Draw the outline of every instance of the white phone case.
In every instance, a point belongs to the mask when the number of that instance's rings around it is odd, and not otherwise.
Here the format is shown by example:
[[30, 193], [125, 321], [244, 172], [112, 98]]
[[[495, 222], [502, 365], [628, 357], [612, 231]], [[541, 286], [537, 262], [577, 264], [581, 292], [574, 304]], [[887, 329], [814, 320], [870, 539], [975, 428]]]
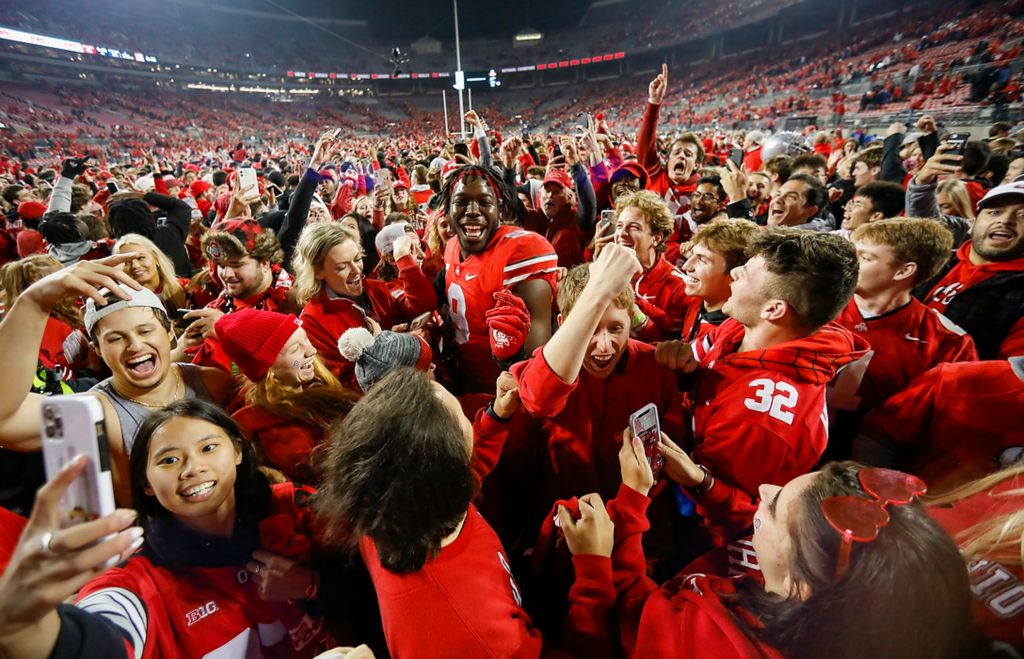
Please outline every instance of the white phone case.
[[45, 467], [48, 480], [52, 480], [62, 468], [78, 455], [85, 455], [89, 463], [85, 470], [70, 486], [61, 500], [61, 526], [65, 527], [99, 518], [113, 512], [115, 507], [108, 440], [101, 403], [93, 397], [53, 396], [42, 402], [41, 433]]

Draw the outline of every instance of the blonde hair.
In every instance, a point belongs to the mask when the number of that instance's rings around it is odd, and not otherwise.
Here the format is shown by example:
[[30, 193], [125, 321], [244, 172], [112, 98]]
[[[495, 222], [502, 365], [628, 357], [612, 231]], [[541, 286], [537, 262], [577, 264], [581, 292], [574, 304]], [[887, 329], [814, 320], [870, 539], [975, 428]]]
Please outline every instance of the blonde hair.
[[[1008, 565], [1024, 566], [1024, 507], [1016, 510], [978, 523], [958, 533], [955, 538], [966, 560], [984, 558]], [[989, 490], [1003, 482], [1024, 475], [1024, 464], [1018, 464], [968, 483], [952, 491], [928, 501], [930, 505], [948, 505]], [[999, 498], [1024, 496], [1024, 486], [989, 495], [994, 499]]]
[[[5, 313], [9, 312], [18, 296], [33, 283], [46, 276], [62, 269], [61, 263], [55, 258], [47, 254], [37, 254], [7, 263], [0, 270], [0, 287], [2, 287], [2, 297]], [[73, 327], [81, 326], [81, 312], [73, 299], [64, 299], [56, 304], [48, 315]]]
[[185, 290], [178, 281], [173, 265], [169, 257], [154, 243], [150, 239], [138, 234], [130, 233], [122, 236], [115, 244], [112, 253], [117, 254], [123, 251], [131, 251], [123, 248], [128, 245], [134, 245], [143, 247], [151, 253], [157, 269], [159, 282], [159, 296], [163, 302], [172, 304], [179, 309], [185, 305]]
[[[584, 263], [576, 266], [568, 271], [559, 281], [557, 291], [557, 305], [564, 319], [568, 316], [589, 281], [589, 264]], [[626, 286], [618, 292], [613, 301], [616, 306], [627, 311], [631, 318], [637, 313], [634, 292], [630, 286]]]
[[960, 180], [954, 179], [946, 179], [939, 183], [936, 192], [938, 194], [945, 194], [950, 200], [957, 210], [956, 215], [973, 221], [976, 217], [973, 209], [973, 205], [965, 185]]
[[[725, 262], [725, 272], [729, 272], [734, 268], [747, 262], [746, 250], [753, 239], [760, 231], [761, 227], [751, 221], [739, 219], [725, 219], [723, 220], [714, 220], [704, 225], [695, 234], [688, 244], [691, 251], [694, 246], [700, 245], [721, 255]], [[680, 252], [684, 250], [681, 245]]]
[[336, 420], [347, 412], [359, 400], [360, 394], [343, 386], [317, 355], [313, 359], [314, 373], [314, 383], [303, 388], [284, 385], [269, 370], [263, 378], [256, 382], [246, 381], [243, 387], [246, 399], [253, 406], [267, 410], [281, 417], [296, 419], [326, 430]]
[[953, 245], [953, 237], [949, 230], [937, 220], [914, 218], [902, 218], [882, 220], [861, 225], [852, 232], [850, 240], [854, 242], [866, 242], [890, 247], [896, 263], [917, 263], [917, 270], [912, 284], [916, 285], [928, 280], [936, 274], [949, 259]]
[[653, 233], [661, 233], [661, 238], [656, 247], [657, 252], [664, 251], [667, 239], [675, 231], [675, 220], [665, 201], [654, 192], [647, 190], [641, 190], [622, 194], [615, 201], [615, 220], [618, 221], [624, 211], [629, 208], [637, 208], [643, 213]]
[[321, 268], [328, 253], [331, 249], [348, 241], [353, 241], [360, 250], [362, 249], [359, 236], [339, 223], [333, 222], [325, 222], [307, 226], [300, 235], [292, 259], [292, 264], [295, 275], [294, 288], [296, 292], [298, 304], [302, 305], [319, 295], [323, 285], [315, 273]]

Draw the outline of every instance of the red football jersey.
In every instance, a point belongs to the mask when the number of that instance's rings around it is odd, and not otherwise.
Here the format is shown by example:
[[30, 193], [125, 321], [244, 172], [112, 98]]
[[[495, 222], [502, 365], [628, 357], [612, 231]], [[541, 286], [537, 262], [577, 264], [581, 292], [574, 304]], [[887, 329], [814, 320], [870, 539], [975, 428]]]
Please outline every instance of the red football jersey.
[[[974, 598], [974, 617], [986, 637], [992, 641], [992, 656], [1004, 656], [998, 650], [1012, 647], [1016, 652], [1005, 656], [1024, 656], [1024, 570], [1018, 565], [999, 562], [983, 556], [969, 562], [968, 567]], [[989, 490], [985, 490], [947, 507], [931, 506], [928, 511], [946, 530], [963, 544], [960, 534], [980, 523], [1012, 513], [1024, 507], [1024, 497], [1020, 493], [1024, 487], [1024, 476], [1018, 476], [1001, 481]]]
[[864, 356], [844, 368], [829, 386], [827, 395], [830, 409], [866, 412], [906, 387], [912, 380], [925, 371], [941, 363], [978, 360], [972, 337], [940, 313], [912, 298], [909, 304], [885, 314], [865, 319], [853, 298], [852, 299], [836, 320], [837, 323], [866, 338], [871, 348]]
[[737, 488], [750, 498], [749, 515], [753, 515], [758, 486], [764, 483], [783, 485], [793, 478], [810, 470], [824, 450], [828, 440], [828, 422], [825, 404], [825, 386], [842, 366], [856, 359], [866, 351], [867, 342], [832, 322], [809, 336], [761, 350], [736, 352], [745, 335], [744, 326], [730, 318], [694, 345], [694, 354], [699, 361], [693, 407], [693, 424], [696, 445], [692, 453], [694, 461], [707, 467], [717, 480], [713, 489]]
[[454, 328], [461, 373], [469, 391], [492, 391], [500, 369], [491, 354], [485, 314], [494, 304], [493, 294], [505, 288], [512, 289], [518, 284], [531, 279], [545, 279], [554, 290], [558, 258], [552, 246], [542, 235], [513, 226], [499, 226], [483, 252], [463, 258], [457, 238], [450, 239], [445, 249], [446, 281], [446, 294], [449, 306], [449, 318]]
[[1004, 361], [964, 362], [940, 365], [924, 373], [903, 390], [878, 406], [865, 420], [863, 434], [889, 442], [910, 451], [905, 468], [927, 481], [931, 493], [939, 493], [1019, 461], [1024, 457], [1024, 357], [1017, 357]]

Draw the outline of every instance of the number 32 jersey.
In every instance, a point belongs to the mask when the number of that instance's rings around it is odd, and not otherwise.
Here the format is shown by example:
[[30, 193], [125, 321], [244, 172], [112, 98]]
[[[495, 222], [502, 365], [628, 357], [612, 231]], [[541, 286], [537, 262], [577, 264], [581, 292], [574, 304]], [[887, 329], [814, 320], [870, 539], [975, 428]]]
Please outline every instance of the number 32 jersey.
[[828, 439], [828, 424], [825, 406], [825, 387], [840, 368], [858, 358], [868, 347], [867, 342], [844, 328], [830, 323], [809, 336], [761, 350], [736, 352], [744, 337], [745, 329], [735, 320], [729, 319], [691, 346], [699, 363], [692, 412], [695, 443], [693, 461], [705, 466], [718, 480], [712, 490], [736, 488], [756, 501], [761, 483], [783, 485], [793, 478], [810, 470], [825, 449]]
[[454, 329], [461, 375], [469, 391], [493, 391], [500, 370], [491, 353], [485, 314], [495, 304], [493, 294], [505, 288], [512, 289], [519, 284], [530, 279], [545, 279], [554, 291], [556, 281], [557, 255], [551, 244], [540, 234], [513, 226], [498, 226], [483, 252], [462, 258], [458, 238], [451, 238], [446, 246], [444, 258], [446, 267], [445, 284], [450, 320]]

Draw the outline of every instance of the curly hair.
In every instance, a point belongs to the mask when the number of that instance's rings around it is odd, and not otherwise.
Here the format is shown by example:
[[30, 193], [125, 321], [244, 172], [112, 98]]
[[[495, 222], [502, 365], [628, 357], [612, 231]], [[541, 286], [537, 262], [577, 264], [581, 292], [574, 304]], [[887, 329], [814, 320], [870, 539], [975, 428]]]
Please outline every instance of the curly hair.
[[666, 241], [675, 229], [675, 220], [665, 201], [654, 192], [647, 190], [639, 190], [622, 194], [615, 201], [615, 221], [617, 222], [625, 210], [629, 208], [638, 208], [647, 220], [652, 233], [661, 236], [655, 248], [659, 253], [666, 249]]

